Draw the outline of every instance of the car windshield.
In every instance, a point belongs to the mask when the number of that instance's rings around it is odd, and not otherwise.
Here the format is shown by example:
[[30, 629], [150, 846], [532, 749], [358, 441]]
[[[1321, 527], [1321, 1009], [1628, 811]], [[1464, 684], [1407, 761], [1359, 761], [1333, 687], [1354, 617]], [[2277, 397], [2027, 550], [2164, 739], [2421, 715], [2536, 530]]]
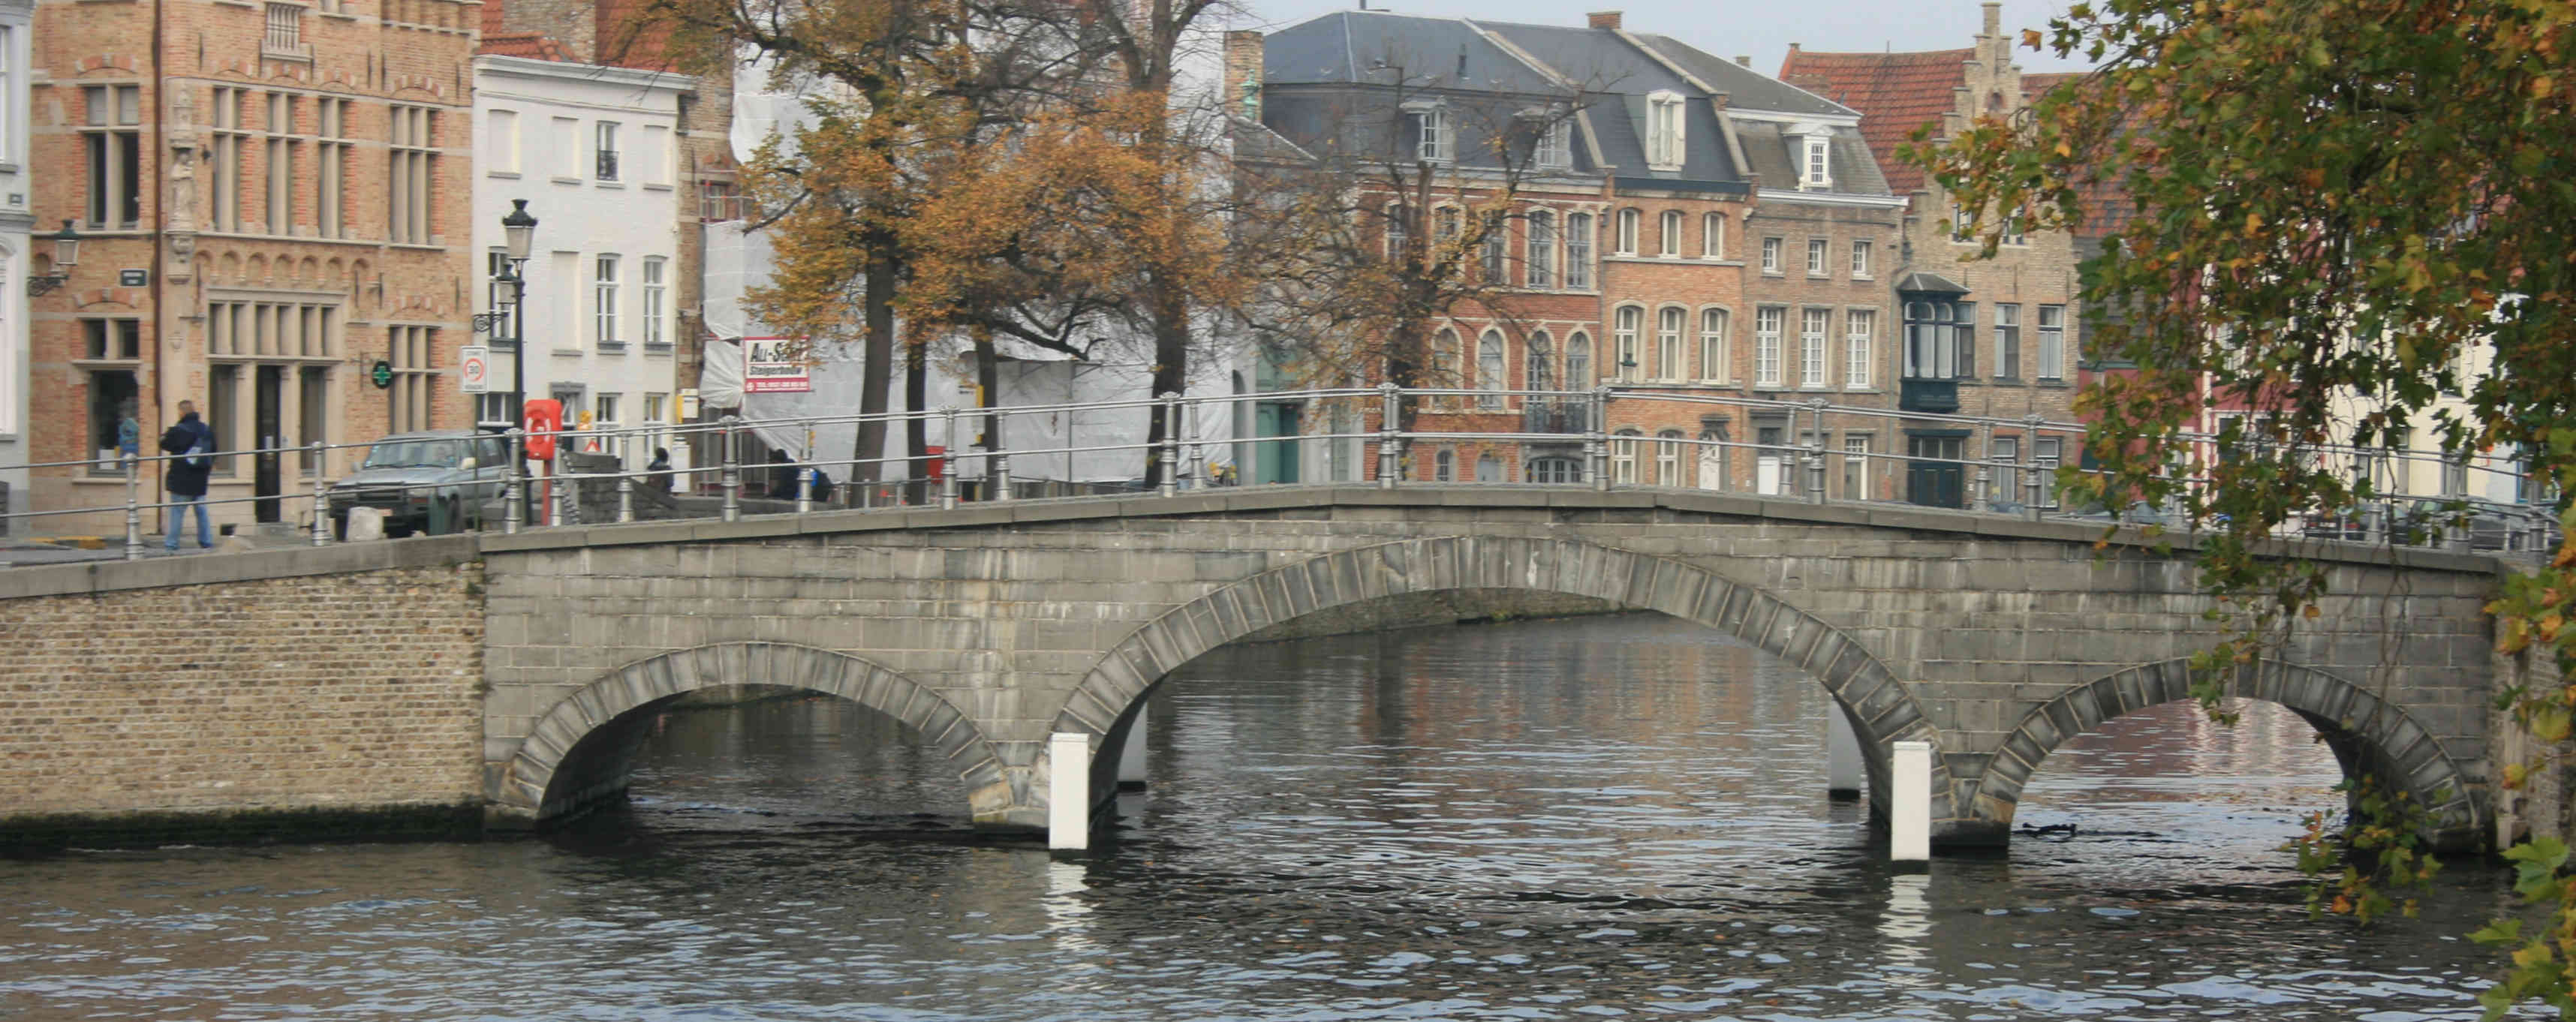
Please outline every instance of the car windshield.
[[452, 467], [460, 461], [460, 443], [450, 439], [425, 439], [381, 442], [372, 447], [361, 467], [367, 468]]

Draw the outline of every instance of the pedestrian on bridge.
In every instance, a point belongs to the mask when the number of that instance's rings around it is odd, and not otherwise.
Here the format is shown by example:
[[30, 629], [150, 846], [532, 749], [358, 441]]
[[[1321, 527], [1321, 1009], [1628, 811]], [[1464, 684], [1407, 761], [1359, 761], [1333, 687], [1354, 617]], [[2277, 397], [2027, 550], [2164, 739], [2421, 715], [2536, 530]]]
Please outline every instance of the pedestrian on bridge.
[[165, 489], [170, 495], [164, 546], [166, 550], [177, 551], [187, 506], [194, 504], [199, 548], [212, 548], [210, 522], [205, 502], [215, 441], [211, 428], [199, 418], [192, 402], [183, 400], [177, 404], [181, 419], [165, 432], [159, 443], [161, 452], [179, 456], [169, 462], [165, 475]]

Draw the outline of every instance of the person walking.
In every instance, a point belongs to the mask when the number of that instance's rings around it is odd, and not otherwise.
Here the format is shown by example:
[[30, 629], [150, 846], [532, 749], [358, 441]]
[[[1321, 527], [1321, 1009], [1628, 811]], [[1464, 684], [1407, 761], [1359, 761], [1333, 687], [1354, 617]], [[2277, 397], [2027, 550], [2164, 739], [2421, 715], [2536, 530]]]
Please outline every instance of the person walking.
[[211, 428], [200, 419], [192, 402], [183, 400], [177, 404], [181, 419], [164, 433], [159, 443], [162, 453], [179, 456], [169, 461], [165, 476], [165, 488], [171, 499], [165, 532], [165, 550], [177, 551], [187, 506], [194, 505], [199, 548], [212, 548], [210, 523], [205, 499], [215, 443]]

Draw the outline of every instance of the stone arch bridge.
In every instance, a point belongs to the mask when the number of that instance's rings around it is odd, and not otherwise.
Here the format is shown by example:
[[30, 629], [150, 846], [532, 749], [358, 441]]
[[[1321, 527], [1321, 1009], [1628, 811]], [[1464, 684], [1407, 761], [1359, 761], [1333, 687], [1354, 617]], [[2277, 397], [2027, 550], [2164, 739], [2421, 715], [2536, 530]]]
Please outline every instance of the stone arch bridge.
[[[2099, 527], [1906, 508], [1811, 505], [1720, 493], [1488, 487], [1229, 489], [1174, 497], [1107, 498], [558, 529], [472, 539], [484, 564], [483, 753], [487, 819], [499, 825], [536, 825], [622, 791], [625, 761], [657, 706], [698, 687], [741, 682], [801, 687], [847, 697], [915, 727], [965, 778], [977, 823], [1034, 830], [1047, 824], [1050, 734], [1089, 734], [1098, 793], [1149, 687], [1197, 654], [1302, 617], [1425, 592], [1530, 590], [1659, 612], [1738, 636], [1803, 669], [1834, 696], [1864, 748], [1873, 803], [1884, 810], [1890, 743], [1918, 739], [1934, 746], [1933, 836], [1948, 845], [1999, 842], [2010, 828], [2021, 787], [2059, 743], [2114, 716], [2186, 695], [2186, 659], [2214, 638], [2188, 562], [2133, 538], [2103, 542]], [[2233, 675], [2233, 692], [2286, 705], [2317, 726], [2346, 766], [2413, 793], [2447, 846], [2473, 845], [2488, 825], [2490, 638], [2480, 608], [2496, 581], [2490, 558], [2332, 544], [2299, 552], [2331, 561], [2332, 594], [2276, 659]]]

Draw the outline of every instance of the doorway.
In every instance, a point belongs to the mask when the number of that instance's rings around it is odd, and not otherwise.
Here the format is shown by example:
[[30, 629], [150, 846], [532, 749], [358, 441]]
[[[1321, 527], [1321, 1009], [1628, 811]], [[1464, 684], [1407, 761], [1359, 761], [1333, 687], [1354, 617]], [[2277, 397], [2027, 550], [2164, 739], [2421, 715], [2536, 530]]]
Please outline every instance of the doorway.
[[259, 366], [255, 381], [254, 430], [258, 451], [254, 457], [254, 518], [259, 523], [282, 522], [282, 492], [283, 470], [282, 459], [277, 449], [282, 446], [283, 394], [285, 383], [285, 366]]
[[1917, 505], [1950, 508], [1965, 508], [1964, 459], [1965, 432], [1945, 433], [1919, 433], [1908, 437], [1908, 501]]

